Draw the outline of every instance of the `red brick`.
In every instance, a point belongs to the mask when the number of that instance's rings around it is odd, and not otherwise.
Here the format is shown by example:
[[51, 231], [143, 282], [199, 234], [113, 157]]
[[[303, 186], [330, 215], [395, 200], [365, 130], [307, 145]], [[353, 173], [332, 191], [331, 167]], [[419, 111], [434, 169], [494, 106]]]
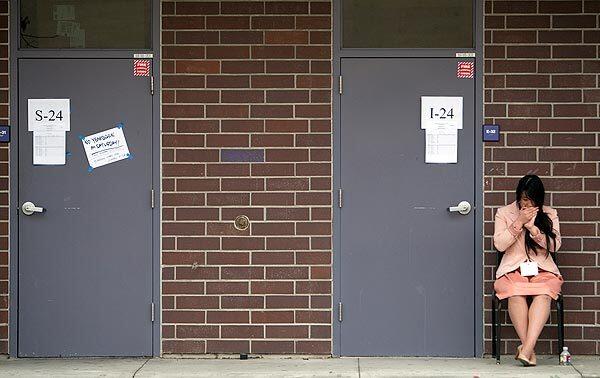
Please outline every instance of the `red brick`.
[[288, 325], [284, 326], [266, 326], [266, 338], [283, 338], [287, 339], [308, 338], [309, 336], [309, 327], [304, 325], [292, 326], [294, 325]]
[[162, 18], [162, 24], [164, 30], [175, 29], [204, 29], [205, 25], [205, 17], [201, 16], [172, 17], [168, 16]]
[[260, 341], [252, 340], [251, 349], [251, 353], [264, 354], [290, 354], [294, 353], [294, 341]]
[[[264, 238], [254, 237], [223, 237], [222, 240], [222, 248], [225, 250], [257, 250], [264, 249]], [[209, 253], [208, 257], [209, 259], [211, 255]]]
[[182, 296], [180, 295], [176, 297], [176, 304], [178, 309], [215, 309], [219, 308], [219, 296]]
[[283, 46], [279, 45], [277, 46], [252, 46], [251, 53], [252, 59], [278, 59], [295, 58], [294, 46]]
[[252, 29], [266, 30], [273, 29], [293, 29], [295, 25], [295, 21], [294, 17], [288, 16], [262, 16], [258, 17], [252, 17]]
[[331, 17], [327, 16], [297, 16], [296, 19], [296, 29], [331, 29]]
[[582, 90], [540, 90], [538, 93], [538, 101], [543, 102], [581, 102], [582, 98]]
[[573, 28], [577, 29], [582, 28], [592, 28], [596, 27], [596, 19], [595, 15], [553, 15], [553, 22], [552, 26], [555, 28]]
[[207, 311], [206, 318], [206, 323], [227, 323], [240, 324], [249, 323], [249, 311]]
[[552, 58], [577, 58], [579, 59], [584, 58], [596, 58], [596, 46], [576, 45], [556, 45], [552, 47]]
[[524, 105], [508, 104], [508, 117], [548, 117], [552, 115], [552, 109], [551, 105], [543, 105], [539, 104], [531, 105]]
[[294, 76], [288, 75], [253, 75], [251, 80], [252, 82], [251, 84], [252, 88], [294, 88]]
[[596, 77], [593, 75], [560, 75], [552, 77], [552, 88], [582, 88], [589, 87], [596, 88]]
[[206, 294], [248, 294], [249, 286], [248, 282], [206, 282]]
[[555, 146], [594, 146], [596, 143], [594, 134], [585, 134], [581, 133], [577, 134], [571, 134], [553, 134], [552, 139], [552, 144]]
[[294, 311], [252, 311], [251, 315], [253, 324], [260, 323], [268, 324], [273, 323], [294, 323]]
[[549, 148], [547, 149], [539, 149], [539, 159], [542, 161], [582, 161], [582, 149], [577, 149]]
[[[287, 281], [252, 281], [251, 286], [251, 294], [292, 294], [294, 289], [293, 282]], [[273, 298], [269, 296], [267, 299], [267, 307], [269, 307], [269, 298]]]
[[203, 73], [201, 74], [220, 73], [220, 61], [210, 60], [192, 61], [190, 60], [178, 60], [176, 63], [176, 73]]
[[219, 14], [219, 2], [214, 2], [192, 2], [194, 3], [178, 2], [176, 4], [176, 14], [180, 15], [211, 14]]
[[[309, 150], [305, 149], [266, 149], [266, 162], [292, 162], [309, 161]], [[289, 165], [271, 164], [266, 166], [268, 167], [277, 168], [278, 166], [281, 170], [285, 167], [290, 167]], [[254, 170], [255, 167], [261, 167], [257, 165], [253, 165], [253, 175], [255, 175]], [[293, 176], [293, 165], [290, 170]], [[282, 174], [274, 174], [277, 175], [284, 175]]]
[[289, 105], [251, 105], [251, 118], [289, 118], [293, 116], [293, 107]]
[[[266, 73], [307, 73], [310, 71], [309, 62], [305, 60], [267, 60], [266, 63]], [[290, 101], [274, 101], [277, 102], [292, 102]]]
[[219, 239], [211, 237], [177, 237], [177, 249], [182, 250], [216, 250], [220, 248]]
[[200, 340], [163, 340], [162, 344], [163, 346], [163, 353], [168, 354], [201, 354], [206, 353], [206, 341]]
[[250, 176], [250, 166], [247, 164], [207, 164], [207, 176]]
[[206, 29], [215, 29], [219, 30], [226, 29], [250, 29], [250, 17], [240, 16], [207, 16], [206, 19]]
[[263, 205], [272, 206], [278, 206], [294, 205], [294, 197], [293, 193], [252, 193], [251, 201], [253, 206], [259, 206]]
[[553, 171], [554, 175], [563, 176], [594, 176], [597, 172], [595, 163], [553, 163]]
[[221, 326], [221, 337], [226, 339], [229, 338], [264, 338], [263, 326]]
[[249, 341], [237, 340], [206, 340], [206, 353], [234, 353], [238, 354], [243, 353], [250, 353]]
[[[202, 31], [195, 30], [191, 31], [177, 31], [175, 34], [175, 40], [177, 44], [218, 44], [219, 42], [219, 32], [215, 31]], [[163, 39], [163, 43], [165, 43], [164, 38]]]
[[550, 87], [550, 75], [510, 75], [506, 77], [506, 88], [545, 88]]
[[308, 279], [308, 267], [266, 267], [266, 278], [271, 280], [276, 279], [283, 279], [287, 280], [292, 279]]
[[294, 143], [293, 135], [285, 134], [255, 134], [251, 136], [251, 145], [254, 147], [293, 147]]
[[493, 2], [493, 13], [537, 13], [537, 1], [520, 1], [510, 0], [508, 1], [497, 1]]
[[[245, 252], [207, 252], [207, 264], [212, 265], [245, 265], [249, 264], [249, 254]], [[234, 249], [232, 248], [224, 248], [222, 249]]]
[[239, 76], [227, 75], [225, 76], [207, 76], [206, 81], [206, 86], [209, 88], [250, 88], [250, 80], [249, 76]]
[[252, 264], [256, 264], [267, 265], [271, 264], [274, 265], [287, 265], [294, 264], [294, 256], [293, 252], [252, 252]]
[[222, 296], [221, 299], [221, 304], [222, 308], [226, 309], [231, 308], [239, 309], [264, 308], [264, 297], [260, 296]]
[[[220, 44], [263, 44], [263, 33], [259, 31], [220, 31]], [[228, 4], [224, 2], [223, 5]]]
[[294, 223], [287, 223], [278, 222], [274, 223], [252, 223], [252, 235], [294, 235], [295, 231]]
[[505, 31], [495, 30], [493, 33], [493, 43], [536, 43], [536, 31]]
[[221, 4], [221, 14], [264, 14], [265, 7], [263, 2], [236, 1], [235, 2], [223, 1]]
[[244, 59], [250, 57], [250, 51], [249, 47], [245, 46], [208, 46], [206, 49], [206, 59]]
[[290, 45], [295, 44], [307, 44], [309, 35], [307, 31], [265, 31], [265, 42], [268, 44], [286, 44]]
[[238, 61], [234, 60], [232, 61], [223, 61], [221, 64], [221, 72], [225, 74], [250, 73], [265, 73], [265, 66], [263, 61]]
[[309, 301], [309, 297], [305, 296], [277, 295], [270, 295], [266, 297], [266, 307], [270, 309], [275, 309], [279, 308], [286, 309], [297, 309], [308, 308]]
[[175, 311], [169, 310], [162, 312], [162, 319], [163, 323], [204, 323], [206, 315], [204, 311]]
[[302, 1], [266, 1], [265, 13], [270, 14], [308, 14], [308, 2]]
[[177, 325], [177, 338], [185, 339], [188, 338], [219, 338], [219, 326], [195, 325]]

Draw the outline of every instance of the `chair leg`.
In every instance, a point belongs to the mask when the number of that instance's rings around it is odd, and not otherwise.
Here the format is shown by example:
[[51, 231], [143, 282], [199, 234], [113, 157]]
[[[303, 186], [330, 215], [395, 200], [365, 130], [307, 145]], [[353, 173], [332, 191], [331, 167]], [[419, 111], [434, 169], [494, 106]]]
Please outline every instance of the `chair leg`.
[[501, 350], [500, 352], [501, 338], [501, 321], [500, 317], [501, 305], [501, 301], [497, 301], [496, 313], [497, 312], [495, 328], [496, 326], [496, 363], [500, 365], [500, 358]]
[[563, 299], [560, 295], [556, 302], [557, 312], [557, 316], [558, 338], [558, 353], [561, 353], [564, 346], [564, 312]]
[[492, 297], [491, 322], [491, 331], [492, 339], [491, 337], [492, 350], [492, 354], [495, 359], [497, 355], [496, 344], [496, 328], [497, 316], [496, 312], [497, 308], [497, 299], [494, 292], [493, 292]]

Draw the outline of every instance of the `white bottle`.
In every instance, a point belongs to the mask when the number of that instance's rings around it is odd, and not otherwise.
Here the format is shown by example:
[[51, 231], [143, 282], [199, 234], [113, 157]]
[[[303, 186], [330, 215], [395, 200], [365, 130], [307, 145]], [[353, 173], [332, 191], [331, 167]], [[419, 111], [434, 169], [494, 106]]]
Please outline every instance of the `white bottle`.
[[571, 355], [568, 350], [568, 347], [563, 347], [563, 351], [560, 354], [559, 361], [559, 365], [571, 365]]

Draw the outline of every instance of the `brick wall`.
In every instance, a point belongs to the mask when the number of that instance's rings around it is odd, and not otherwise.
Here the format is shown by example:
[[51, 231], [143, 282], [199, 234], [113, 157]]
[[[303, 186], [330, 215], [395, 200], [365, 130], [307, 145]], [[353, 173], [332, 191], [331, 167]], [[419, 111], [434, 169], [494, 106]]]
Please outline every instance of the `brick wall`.
[[[329, 354], [331, 350], [331, 223], [332, 211], [331, 174], [331, 3], [321, 1], [179, 1], [163, 1], [162, 6], [162, 67], [163, 223], [162, 227], [163, 353], [226, 353]], [[237, 231], [232, 224], [237, 215], [246, 215], [252, 220], [249, 231]]]
[[[598, 146], [600, 90], [598, 86], [600, 67], [598, 59], [600, 1], [485, 1], [485, 111], [486, 123], [500, 123], [502, 131], [501, 143], [488, 143], [485, 149], [485, 249], [491, 252], [491, 236], [493, 232], [493, 212], [500, 206], [512, 202], [517, 181], [523, 174], [534, 173], [541, 176], [549, 193], [547, 203], [559, 209], [564, 245], [559, 253], [559, 266], [564, 277], [566, 344], [576, 354], [598, 354], [600, 350], [600, 229], [598, 221], [600, 216], [600, 180], [598, 176], [600, 150]], [[538, 345], [539, 353], [556, 352], [556, 327], [545, 327]], [[490, 309], [490, 297], [493, 281], [494, 252], [486, 254], [485, 281], [486, 309]], [[503, 334], [507, 340], [501, 351], [513, 354], [518, 339], [512, 327], [503, 327]], [[486, 351], [490, 352], [490, 313], [486, 310]]]
[[[0, 354], [8, 354], [8, 292], [9, 288], [8, 279], [9, 266], [8, 257], [8, 215], [9, 201], [8, 197], [9, 185], [8, 175], [9, 173], [9, 151], [7, 143], [0, 146]], [[9, 125], [9, 79], [8, 75], [9, 71], [9, 37], [8, 26], [9, 22], [8, 9], [8, 0], [0, 1], [0, 125]]]

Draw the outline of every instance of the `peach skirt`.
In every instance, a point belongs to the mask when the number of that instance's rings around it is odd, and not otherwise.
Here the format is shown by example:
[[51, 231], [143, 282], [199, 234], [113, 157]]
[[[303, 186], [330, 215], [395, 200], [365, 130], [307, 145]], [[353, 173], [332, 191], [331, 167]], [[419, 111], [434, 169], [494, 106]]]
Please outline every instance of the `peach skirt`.
[[494, 282], [494, 289], [498, 298], [503, 299], [513, 296], [524, 296], [547, 295], [554, 299], [558, 298], [563, 282], [562, 276], [554, 274], [548, 271], [540, 270], [538, 275], [525, 277], [520, 275], [520, 270], [518, 269], [502, 276]]

